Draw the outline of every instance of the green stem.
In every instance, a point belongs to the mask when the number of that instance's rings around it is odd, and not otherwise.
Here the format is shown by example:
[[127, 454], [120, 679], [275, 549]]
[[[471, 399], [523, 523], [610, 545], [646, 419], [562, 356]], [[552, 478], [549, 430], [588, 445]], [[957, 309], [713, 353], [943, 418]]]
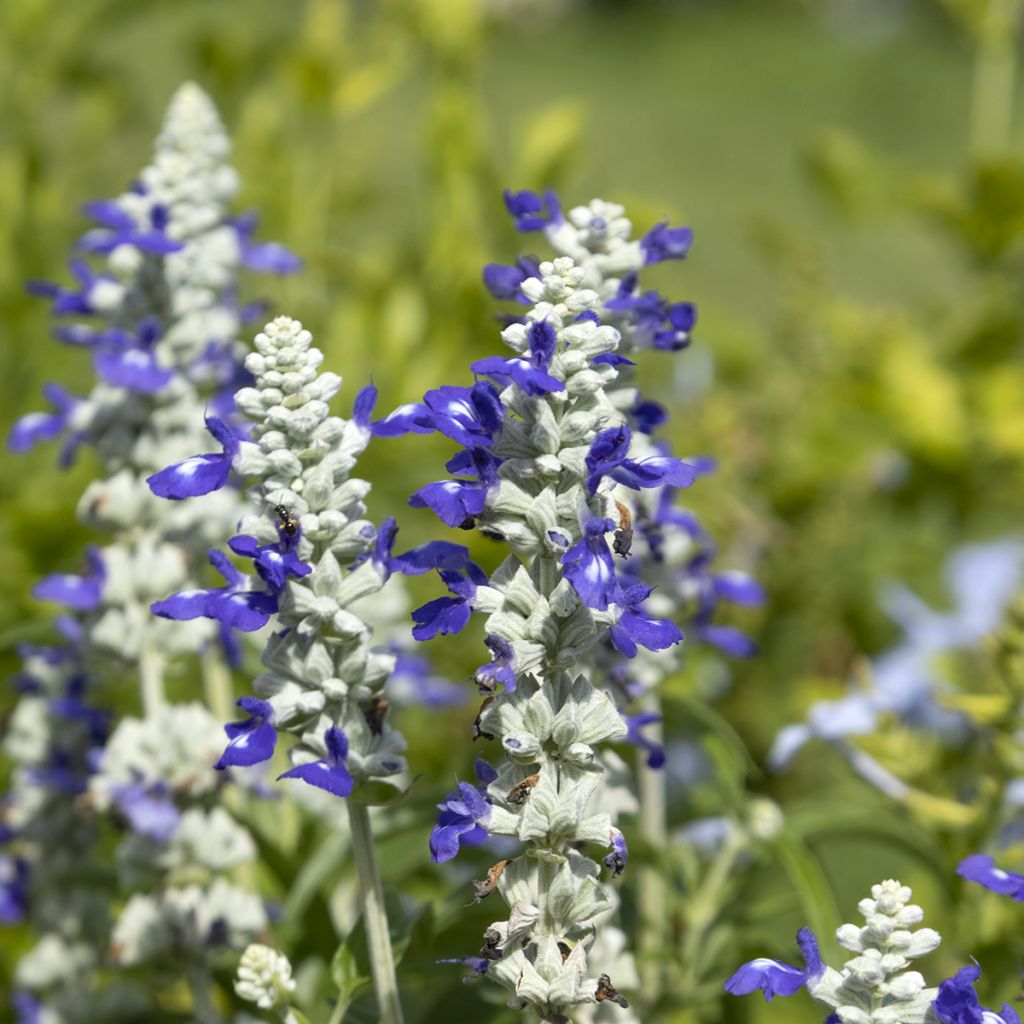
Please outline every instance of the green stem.
[[[656, 1002], [662, 990], [665, 951], [668, 947], [668, 897], [662, 865], [647, 860], [640, 867], [638, 874], [638, 948], [642, 979], [649, 1006]], [[645, 752], [639, 751], [638, 759], [639, 830], [646, 848], [656, 855], [668, 848], [667, 809], [664, 770], [649, 768]], [[648, 734], [653, 742], [660, 744], [664, 738], [661, 720], [647, 727]], [[645, 702], [645, 709], [661, 713], [659, 696], [651, 693]]]
[[683, 993], [685, 998], [691, 998], [701, 980], [701, 953], [707, 930], [717, 917], [721, 909], [722, 894], [729, 882], [736, 860], [745, 846], [745, 838], [739, 828], [734, 827], [730, 830], [712, 865], [700, 883], [687, 912], [687, 927], [683, 947], [682, 965], [684, 982]]
[[970, 131], [970, 150], [975, 158], [997, 156], [1008, 152], [1012, 141], [1013, 107], [1017, 62], [1017, 38], [1023, 0], [989, 0], [979, 33], [972, 92]]
[[161, 652], [148, 646], [142, 652], [139, 663], [141, 698], [142, 709], [144, 717], [149, 718], [156, 714], [166, 703], [163, 680], [163, 674], [165, 662]]
[[219, 722], [225, 723], [232, 719], [234, 706], [234, 693], [231, 673], [220, 651], [211, 644], [201, 654], [201, 666], [205, 698], [207, 705]]
[[221, 1024], [221, 1018], [214, 1006], [210, 990], [211, 980], [209, 971], [205, 964], [193, 961], [186, 965], [185, 974], [193, 1002], [193, 1014], [196, 1024]]
[[368, 810], [365, 805], [350, 799], [345, 801], [348, 808], [353, 852], [360, 881], [363, 906], [363, 915], [367, 935], [372, 972], [380, 1014], [380, 1024], [402, 1024], [403, 1018], [399, 995], [381, 879], [376, 858]]

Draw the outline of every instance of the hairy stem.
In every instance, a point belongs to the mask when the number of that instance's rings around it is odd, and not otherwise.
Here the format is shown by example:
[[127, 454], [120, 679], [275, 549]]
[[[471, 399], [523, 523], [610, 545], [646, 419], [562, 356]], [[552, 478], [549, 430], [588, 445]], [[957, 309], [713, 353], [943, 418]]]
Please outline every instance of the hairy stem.
[[142, 651], [139, 664], [142, 712], [145, 717], [149, 718], [156, 714], [166, 703], [163, 678], [165, 663], [164, 655], [158, 650], [148, 646]]
[[399, 995], [381, 879], [376, 857], [368, 810], [366, 806], [350, 799], [345, 801], [348, 808], [353, 852], [360, 881], [364, 917], [374, 984], [377, 997], [381, 1024], [402, 1024], [403, 1018]]
[[221, 1017], [214, 1005], [211, 992], [211, 979], [209, 970], [205, 964], [197, 961], [192, 961], [186, 966], [185, 973], [187, 982], [192, 998], [194, 1020], [199, 1024], [221, 1024]]
[[[662, 990], [665, 951], [668, 947], [668, 897], [662, 865], [648, 861], [641, 865], [638, 875], [638, 905], [639, 913], [637, 942], [643, 985], [649, 1004], [656, 1002]], [[668, 845], [666, 798], [666, 779], [664, 769], [654, 769], [648, 766], [646, 752], [639, 751], [637, 775], [640, 810], [639, 819], [640, 833], [648, 850], [657, 852], [666, 850]], [[647, 727], [652, 742], [662, 744], [663, 729], [661, 720]], [[645, 702], [646, 708], [660, 713], [660, 701], [656, 693], [650, 693]]]
[[215, 645], [210, 645], [201, 654], [201, 666], [205, 699], [208, 707], [219, 722], [224, 723], [233, 719], [234, 696], [231, 672], [220, 650]]

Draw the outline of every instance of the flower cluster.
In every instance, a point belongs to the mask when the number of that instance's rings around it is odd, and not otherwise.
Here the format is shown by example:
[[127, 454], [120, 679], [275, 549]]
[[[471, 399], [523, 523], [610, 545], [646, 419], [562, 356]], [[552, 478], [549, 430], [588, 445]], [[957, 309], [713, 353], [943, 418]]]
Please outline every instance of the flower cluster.
[[440, 572], [450, 593], [414, 611], [414, 636], [422, 640], [463, 629], [474, 610], [483, 614], [491, 659], [474, 673], [486, 701], [475, 726], [477, 735], [500, 740], [506, 760], [498, 769], [477, 760], [478, 786], [463, 782], [445, 801], [430, 843], [434, 860], [450, 860], [463, 844], [494, 834], [516, 837], [530, 855], [498, 862], [477, 886], [478, 900], [497, 890], [510, 906], [510, 917], [485, 931], [482, 955], [459, 960], [513, 990], [512, 1005], [531, 1008], [547, 1020], [561, 1020], [577, 1006], [612, 1001], [627, 1005], [606, 974], [588, 978], [590, 934], [612, 907], [612, 896], [599, 878], [601, 868], [580, 851], [589, 843], [611, 848], [604, 862], [610, 876], [619, 875], [629, 858], [625, 842], [599, 798], [604, 770], [600, 744], [625, 739], [627, 728], [611, 700], [581, 674], [602, 634], [611, 633], [620, 652], [634, 656], [640, 646], [661, 651], [682, 639], [676, 625], [650, 615], [643, 604], [648, 592], [617, 575], [611, 543], [625, 528], [613, 490], [690, 486], [697, 470], [681, 459], [634, 445], [634, 431], [609, 396], [622, 366], [620, 330], [600, 321], [600, 294], [585, 284], [588, 271], [564, 255], [517, 281], [516, 294], [531, 304], [523, 319], [512, 322], [501, 333], [513, 356], [485, 358], [472, 364], [479, 380], [470, 387], [442, 386], [373, 425], [379, 435], [438, 430], [462, 447], [447, 466], [457, 478], [429, 484], [411, 498], [413, 507], [430, 507], [447, 525], [472, 526], [507, 543], [513, 552], [489, 577], [474, 563]]
[[768, 1002], [777, 996], [791, 996], [805, 987], [810, 996], [833, 1009], [827, 1020], [840, 1024], [918, 1024], [937, 1020], [944, 1024], [1021, 1024], [1018, 1015], [1006, 1004], [999, 1014], [981, 1007], [973, 985], [981, 973], [976, 965], [966, 967], [936, 988], [929, 988], [919, 971], [907, 970], [912, 961], [930, 953], [942, 942], [939, 934], [930, 928], [918, 928], [924, 917], [921, 907], [911, 903], [911, 889], [890, 879], [872, 887], [871, 897], [860, 901], [858, 908], [866, 924], [844, 924], [835, 932], [838, 945], [855, 954], [839, 971], [823, 963], [816, 938], [809, 929], [802, 929], [796, 937], [804, 960], [803, 969], [769, 958], [759, 958], [742, 965], [725, 984], [726, 991], [738, 996], [761, 990]]
[[[98, 991], [88, 976], [106, 959], [127, 965], [158, 958], [166, 966], [201, 960], [214, 945], [243, 945], [267, 922], [260, 900], [208, 872], [223, 872], [255, 853], [248, 833], [212, 804], [202, 784], [213, 760], [197, 740], [211, 723], [204, 709], [166, 706], [161, 678], [169, 658], [193, 654], [218, 636], [208, 625], [161, 622], [148, 613], [153, 598], [196, 581], [198, 550], [238, 516], [239, 498], [230, 491], [204, 509], [171, 510], [148, 491], [145, 476], [196, 443], [204, 407], [225, 420], [232, 412], [231, 395], [244, 375], [238, 331], [249, 313], [238, 304], [238, 272], [242, 267], [277, 272], [296, 270], [299, 262], [280, 246], [252, 242], [253, 218], [234, 218], [229, 207], [239, 182], [228, 162], [230, 144], [213, 104], [197, 86], [185, 85], [173, 97], [151, 161], [122, 196], [83, 207], [95, 224], [76, 244], [75, 287], [36, 282], [29, 289], [51, 300], [59, 342], [90, 352], [97, 380], [88, 394], [74, 397], [53, 383], [45, 389], [54, 411], [29, 414], [16, 421], [8, 442], [15, 452], [26, 451], [39, 441], [62, 438], [61, 463], [68, 464], [83, 444], [95, 449], [104, 474], [83, 493], [78, 518], [110, 536], [107, 544], [87, 550], [81, 573], [55, 573], [37, 584], [35, 596], [66, 606], [57, 624], [64, 644], [29, 652], [16, 717], [19, 727], [7, 740], [23, 770], [13, 780], [5, 839], [21, 851], [13, 860], [18, 890], [29, 893], [40, 941], [17, 968], [23, 1013], [41, 998], [64, 1019], [109, 1019], [94, 1000], [120, 997], [121, 983]], [[114, 894], [90, 879], [86, 846], [106, 819], [128, 829], [119, 847], [120, 891], [131, 896], [111, 930], [108, 905]], [[124, 720], [106, 740], [106, 717], [90, 706], [100, 685], [126, 675], [138, 678], [145, 718]], [[58, 858], [43, 843], [45, 830], [64, 822]], [[206, 832], [224, 841], [201, 855], [196, 839]], [[75, 861], [62, 880], [59, 868], [65, 857]], [[56, 916], [48, 903], [67, 907]]]
[[256, 695], [238, 702], [250, 717], [227, 727], [230, 741], [216, 765], [222, 769], [258, 764], [272, 757], [279, 732], [292, 733], [299, 741], [290, 752], [295, 766], [281, 777], [294, 778], [344, 798], [362, 781], [393, 780], [405, 770], [404, 739], [390, 724], [382, 691], [396, 658], [389, 650], [371, 647], [371, 631], [359, 612], [360, 602], [377, 593], [395, 570], [414, 573], [466, 563], [466, 548], [441, 542], [399, 555], [392, 554], [395, 532], [393, 519], [376, 529], [364, 517], [368, 484], [350, 474], [368, 442], [375, 391], [368, 387], [357, 395], [351, 420], [329, 414], [328, 403], [342, 385], [338, 375], [318, 372], [323, 357], [299, 322], [280, 316], [259, 334], [245, 364], [255, 383], [236, 392], [236, 405], [250, 420], [250, 440], [238, 440], [213, 423], [211, 432], [222, 442], [223, 453], [190, 457], [151, 476], [149, 485], [159, 494], [177, 500], [209, 493], [225, 485], [229, 469], [248, 481], [249, 511], [229, 545], [235, 554], [252, 562], [255, 574], [241, 573], [221, 552], [210, 554], [225, 579], [225, 588], [181, 592], [154, 604], [156, 614], [176, 620], [205, 617], [244, 631], [255, 631], [275, 616], [276, 627], [263, 652], [264, 673], [255, 680]]

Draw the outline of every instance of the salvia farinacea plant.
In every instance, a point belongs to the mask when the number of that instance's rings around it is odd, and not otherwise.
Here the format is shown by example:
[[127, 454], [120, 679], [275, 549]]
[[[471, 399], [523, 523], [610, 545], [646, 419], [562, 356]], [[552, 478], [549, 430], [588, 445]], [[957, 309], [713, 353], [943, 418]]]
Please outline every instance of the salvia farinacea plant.
[[[606, 811], [603, 745], [626, 739], [630, 731], [609, 694], [613, 682], [597, 667], [606, 637], [620, 658], [634, 657], [640, 647], [663, 652], [683, 639], [678, 626], [644, 607], [651, 588], [615, 568], [613, 552], [629, 555], [636, 493], [689, 487], [702, 466], [670, 455], [641, 439], [654, 408], [619, 381], [621, 371], [633, 363], [620, 349], [641, 347], [639, 321], [625, 312], [643, 264], [686, 254], [690, 231], [659, 226], [641, 240], [628, 242], [629, 225], [620, 209], [600, 202], [574, 212], [578, 226], [567, 225], [554, 198], [518, 192], [506, 198], [522, 229], [546, 228], [572, 255], [487, 269], [484, 280], [499, 297], [519, 300], [527, 310], [501, 332], [511, 356], [493, 355], [472, 363], [478, 381], [470, 386], [441, 386], [374, 424], [378, 435], [439, 431], [461, 446], [446, 468], [456, 477], [426, 485], [409, 500], [414, 507], [430, 507], [446, 525], [473, 528], [508, 545], [512, 552], [489, 577], [474, 563], [440, 572], [450, 593], [413, 612], [416, 639], [461, 631], [475, 610], [483, 615], [490, 658], [474, 675], [484, 699], [474, 736], [500, 741], [504, 761], [496, 767], [478, 757], [475, 785], [464, 781], [445, 800], [430, 842], [433, 859], [444, 862], [487, 834], [518, 839], [521, 853], [496, 862], [474, 889], [478, 901], [497, 891], [508, 905], [508, 916], [487, 928], [479, 955], [454, 959], [512, 990], [511, 1005], [529, 1009], [545, 1021], [568, 1021], [582, 1007], [607, 1001], [628, 1005], [605, 966], [590, 960], [596, 929], [614, 903], [607, 881], [621, 874], [628, 860], [627, 840]], [[668, 348], [684, 347], [693, 307], [671, 308], [652, 293], [642, 341]], [[602, 318], [622, 320], [623, 330]]]
[[[216, 803], [220, 785], [209, 769], [220, 748], [217, 720], [200, 704], [167, 704], [164, 688], [165, 671], [204, 649], [204, 667], [237, 651], [211, 624], [157, 620], [148, 609], [152, 599], [202, 578], [202, 548], [229, 530], [241, 507], [236, 492], [226, 492], [204, 509], [171, 507], [150, 494], [145, 477], [198, 444], [204, 412], [217, 422], [231, 420], [234, 392], [245, 377], [240, 330], [248, 312], [238, 303], [241, 268], [282, 273], [298, 269], [298, 260], [280, 245], [252, 242], [255, 219], [231, 211], [239, 180], [229, 161], [230, 143], [211, 100], [189, 83], [174, 95], [151, 160], [122, 195], [83, 207], [96, 224], [77, 241], [72, 287], [35, 281], [30, 290], [51, 300], [58, 341], [89, 353], [97, 379], [88, 394], [74, 397], [55, 383], [45, 387], [53, 411], [26, 415], [15, 423], [8, 444], [21, 453], [40, 441], [62, 439], [61, 463], [68, 464], [82, 445], [94, 449], [101, 473], [80, 499], [79, 518], [108, 538], [87, 551], [82, 572], [51, 574], [34, 589], [37, 597], [62, 604], [67, 611], [56, 621], [60, 644], [23, 649], [22, 695], [6, 745], [19, 766], [5, 801], [4, 839], [13, 847], [22, 914], [29, 914], [40, 939], [18, 965], [18, 1012], [48, 1014], [61, 1021], [116, 1019], [148, 1012], [153, 994], [127, 981], [99, 984], [103, 966], [147, 967], [188, 979], [198, 1020], [216, 1019], [209, 1001], [209, 957], [220, 947], [242, 948], [268, 924], [262, 900], [230, 879], [232, 870], [255, 854], [249, 833]], [[108, 736], [109, 714], [98, 708], [122, 681], [137, 686], [143, 717], [123, 719]], [[125, 831], [117, 850], [117, 885], [94, 855], [105, 822]]]

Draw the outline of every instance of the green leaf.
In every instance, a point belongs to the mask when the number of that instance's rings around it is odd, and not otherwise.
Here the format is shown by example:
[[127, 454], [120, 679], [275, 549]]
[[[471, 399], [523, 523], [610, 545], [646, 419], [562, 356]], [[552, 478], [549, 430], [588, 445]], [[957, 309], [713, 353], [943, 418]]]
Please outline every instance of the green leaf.
[[346, 941], [338, 947], [331, 961], [331, 975], [337, 990], [337, 999], [347, 1007], [362, 988], [371, 982], [370, 975], [359, 966], [358, 959], [351, 949], [350, 944], [355, 935], [354, 931]]
[[818, 936], [830, 934], [842, 918], [831, 887], [816, 856], [804, 849], [800, 842], [785, 836], [780, 836], [774, 841], [779, 860], [799, 898], [805, 918]]

